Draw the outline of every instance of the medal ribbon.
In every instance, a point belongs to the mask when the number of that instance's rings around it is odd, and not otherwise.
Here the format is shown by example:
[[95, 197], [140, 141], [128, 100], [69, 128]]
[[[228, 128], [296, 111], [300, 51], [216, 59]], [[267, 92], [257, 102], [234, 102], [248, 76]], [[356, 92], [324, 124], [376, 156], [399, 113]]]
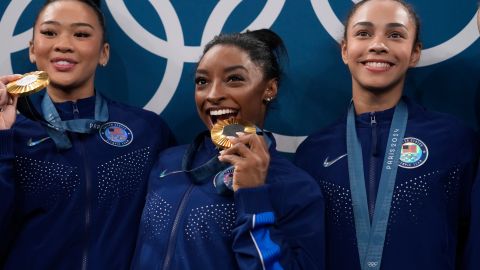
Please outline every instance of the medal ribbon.
[[[182, 170], [174, 171], [167, 173], [162, 173], [159, 177], [164, 177], [172, 174], [185, 173], [189, 175], [195, 184], [200, 184], [207, 180], [212, 176], [215, 175], [214, 180], [214, 185], [218, 193], [224, 195], [229, 195], [233, 194], [233, 189], [223, 181], [225, 176], [233, 172], [234, 166], [228, 163], [219, 162], [218, 156], [215, 156], [205, 163], [195, 168], [191, 169], [192, 164], [195, 158], [195, 155], [203, 141], [209, 132], [207, 131], [198, 135], [186, 151], [182, 160]], [[269, 148], [271, 144], [271, 140], [268, 136], [264, 136]], [[264, 132], [257, 127], [257, 134], [264, 134]]]
[[68, 131], [78, 133], [92, 133], [101, 128], [101, 125], [107, 121], [109, 116], [107, 103], [100, 93], [96, 94], [94, 119], [77, 119], [62, 121], [51, 99], [47, 93], [44, 94], [41, 105], [43, 117], [47, 123], [45, 126], [47, 132], [55, 143], [58, 149], [65, 150], [71, 148], [72, 146], [71, 142], [66, 133]]
[[[230, 164], [230, 166], [222, 170], [216, 174], [213, 180], [215, 188], [219, 194], [228, 195], [233, 194], [233, 180], [234, 166]], [[273, 142], [269, 136], [272, 136], [271, 133], [265, 131], [257, 127], [256, 128], [256, 135], [262, 135], [267, 145], [268, 150]]]
[[182, 172], [185, 172], [190, 175], [193, 179], [194, 183], [199, 184], [204, 180], [212, 176], [220, 171], [225, 169], [231, 165], [227, 163], [223, 163], [219, 161], [218, 156], [215, 156], [209, 160], [209, 161], [202, 165], [193, 169], [189, 169], [192, 165], [195, 155], [199, 148], [205, 137], [207, 132], [205, 132], [196, 137], [193, 143], [189, 147], [185, 153], [182, 162]]
[[357, 136], [355, 124], [355, 112], [353, 102], [351, 103], [347, 118], [347, 139], [348, 167], [352, 201], [360, 262], [362, 270], [376, 270], [380, 269], [386, 233], [398, 166], [403, 138], [405, 133], [408, 117], [408, 108], [404, 102], [400, 101], [396, 106], [388, 137], [387, 146], [383, 164], [373, 217], [373, 221], [370, 223], [368, 208], [366, 188], [365, 186], [363, 161], [361, 145]]

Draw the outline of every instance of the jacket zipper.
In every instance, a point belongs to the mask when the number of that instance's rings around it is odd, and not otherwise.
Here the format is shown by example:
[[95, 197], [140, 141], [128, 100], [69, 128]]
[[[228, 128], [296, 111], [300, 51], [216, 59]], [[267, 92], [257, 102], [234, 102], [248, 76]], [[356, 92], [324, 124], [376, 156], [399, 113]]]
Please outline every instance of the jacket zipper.
[[164, 267], [160, 269], [166, 270], [169, 269], [169, 268], [175, 247], [178, 229], [180, 220], [182, 217], [187, 203], [194, 186], [193, 182], [188, 188], [184, 194], [182, 198], [179, 206], [176, 213], [169, 239], [166, 253], [163, 266]]
[[[85, 152], [85, 148], [83, 143], [79, 137], [79, 135], [75, 134], [73, 135], [79, 139], [77, 140], [80, 146], [80, 154], [82, 158], [83, 162], [83, 166], [85, 169], [86, 196], [85, 215], [85, 234], [84, 247], [82, 257], [82, 265], [81, 269], [84, 270], [88, 269], [88, 254], [89, 238], [89, 234], [91, 223], [91, 214], [90, 210], [91, 206], [91, 177]], [[73, 102], [72, 107], [73, 105], [73, 118], [78, 120], [79, 116], [79, 110], [76, 102]]]
[[79, 117], [79, 111], [78, 106], [76, 102], [73, 102], [72, 106], [73, 108], [73, 113], [74, 119], [78, 119]]
[[375, 115], [375, 111], [370, 114], [371, 138], [371, 151], [369, 166], [369, 172], [368, 193], [369, 204], [368, 202], [369, 210], [370, 222], [372, 222], [375, 209], [376, 196], [377, 190], [376, 176], [377, 166], [377, 155], [378, 157], [377, 148], [378, 141], [377, 127], [377, 123]]

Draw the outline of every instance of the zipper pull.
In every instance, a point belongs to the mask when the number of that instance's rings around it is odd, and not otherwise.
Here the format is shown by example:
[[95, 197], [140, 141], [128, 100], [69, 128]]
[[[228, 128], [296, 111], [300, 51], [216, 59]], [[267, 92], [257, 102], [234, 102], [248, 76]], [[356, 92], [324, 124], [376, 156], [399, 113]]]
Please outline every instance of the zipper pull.
[[371, 119], [370, 123], [372, 127], [373, 126], [377, 124], [376, 117], [375, 118], [375, 114], [376, 113], [372, 112], [370, 114], [370, 121]]
[[73, 109], [73, 114], [75, 119], [78, 118], [79, 114], [79, 110], [76, 102], [74, 102], [72, 103]]
[[378, 156], [378, 140], [377, 127], [377, 123], [375, 115], [375, 112], [371, 112], [370, 115], [370, 122], [372, 130], [372, 135], [371, 139], [372, 141], [371, 148], [371, 152], [373, 156]]

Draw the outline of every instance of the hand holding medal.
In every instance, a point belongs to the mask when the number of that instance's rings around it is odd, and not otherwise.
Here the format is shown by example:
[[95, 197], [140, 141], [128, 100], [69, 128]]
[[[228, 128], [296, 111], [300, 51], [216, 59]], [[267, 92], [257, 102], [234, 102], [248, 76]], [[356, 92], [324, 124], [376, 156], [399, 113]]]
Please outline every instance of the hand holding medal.
[[16, 104], [19, 97], [35, 93], [46, 87], [49, 83], [49, 81], [47, 73], [42, 71], [37, 71], [22, 75], [11, 75], [0, 77], [0, 129], [9, 129], [15, 121], [16, 117]]
[[238, 132], [246, 133], [251, 134], [256, 132], [256, 127], [252, 124], [246, 121], [240, 119], [230, 118], [225, 120], [218, 120], [215, 124], [210, 131], [213, 143], [220, 148], [225, 149], [232, 147], [232, 143], [229, 138], [232, 137], [238, 137]]
[[256, 128], [253, 124], [238, 119], [230, 118], [231, 119], [218, 121], [211, 130], [212, 139], [215, 144], [224, 149], [220, 153], [219, 160], [223, 162], [228, 162], [234, 166], [232, 187], [235, 192], [240, 188], [251, 188], [260, 186], [265, 183], [269, 165], [270, 157], [266, 143], [262, 136], [257, 135]]
[[36, 71], [25, 74], [17, 80], [9, 82], [6, 86], [8, 93], [12, 95], [19, 96], [24, 96], [32, 94], [37, 92], [41, 90], [46, 87], [49, 83], [49, 79], [47, 73], [43, 71]]

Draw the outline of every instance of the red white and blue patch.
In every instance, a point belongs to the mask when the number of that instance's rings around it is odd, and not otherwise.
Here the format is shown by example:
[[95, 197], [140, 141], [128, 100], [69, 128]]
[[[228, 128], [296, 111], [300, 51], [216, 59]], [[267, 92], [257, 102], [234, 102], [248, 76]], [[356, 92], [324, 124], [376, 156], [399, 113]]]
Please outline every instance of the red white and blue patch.
[[223, 182], [225, 185], [229, 190], [233, 190], [233, 181], [234, 167], [231, 167], [223, 172]]
[[413, 137], [408, 137], [403, 139], [403, 143], [402, 145], [399, 166], [406, 169], [413, 169], [419, 167], [425, 163], [428, 158], [429, 153], [428, 148], [425, 143], [418, 139]]
[[234, 166], [231, 166], [226, 169], [217, 173], [213, 179], [213, 184], [219, 194], [228, 195], [232, 194], [233, 188], [233, 180]]
[[130, 144], [133, 140], [133, 133], [128, 127], [121, 123], [117, 122], [109, 122], [102, 125], [99, 131], [101, 138], [107, 143], [113, 146], [120, 147], [124, 147]]

